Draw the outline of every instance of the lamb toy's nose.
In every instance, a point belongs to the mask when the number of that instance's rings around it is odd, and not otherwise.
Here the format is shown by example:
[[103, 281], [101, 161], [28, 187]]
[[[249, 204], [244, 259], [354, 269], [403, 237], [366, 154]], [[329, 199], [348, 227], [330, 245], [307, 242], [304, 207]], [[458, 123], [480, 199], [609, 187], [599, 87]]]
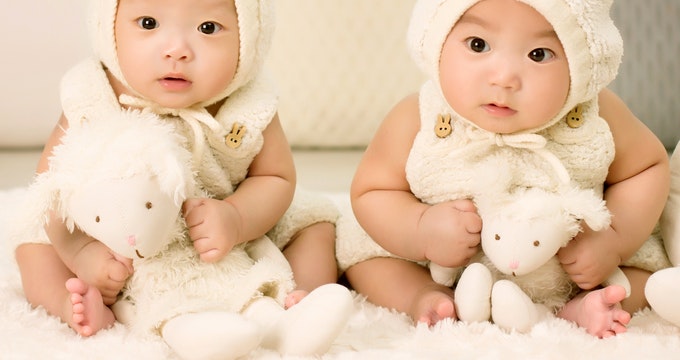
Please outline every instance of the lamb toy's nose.
[[515, 260], [513, 261], [509, 264], [510, 269], [514, 270], [518, 269], [519, 265], [519, 261]]
[[134, 235], [129, 235], [127, 241], [130, 246], [135, 246], [136, 244], [136, 236]]

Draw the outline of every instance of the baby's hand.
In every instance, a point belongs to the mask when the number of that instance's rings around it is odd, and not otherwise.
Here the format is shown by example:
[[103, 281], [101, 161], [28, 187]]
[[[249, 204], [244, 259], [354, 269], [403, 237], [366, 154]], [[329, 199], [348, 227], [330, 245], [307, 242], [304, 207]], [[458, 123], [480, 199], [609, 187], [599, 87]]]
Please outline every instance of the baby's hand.
[[194, 247], [199, 254], [201, 260], [207, 262], [214, 262], [221, 259], [230, 252], [233, 247], [239, 243], [241, 230], [241, 219], [239, 214], [235, 207], [226, 201], [206, 198], [194, 198], [185, 200], [183, 207], [183, 212], [186, 223], [189, 229], [189, 236], [193, 242]]
[[466, 265], [478, 250], [482, 221], [477, 213], [474, 204], [469, 200], [456, 200], [438, 204], [431, 207], [423, 213], [418, 225], [418, 240], [425, 244], [425, 258], [441, 266], [454, 267]]
[[584, 224], [583, 226], [584, 230], [571, 240], [566, 247], [562, 248], [558, 253], [558, 258], [564, 269], [569, 275], [572, 280], [582, 289], [592, 289], [603, 283], [614, 271], [621, 264], [621, 259], [616, 244], [620, 242], [616, 231], [610, 227], [600, 231], [593, 231]]
[[90, 242], [79, 251], [74, 258], [74, 272], [77, 277], [89, 285], [95, 287], [99, 290], [106, 305], [110, 305], [115, 302], [118, 294], [120, 292], [129, 276], [133, 273], [132, 260], [121, 257], [112, 252], [109, 248], [99, 241], [94, 240]]

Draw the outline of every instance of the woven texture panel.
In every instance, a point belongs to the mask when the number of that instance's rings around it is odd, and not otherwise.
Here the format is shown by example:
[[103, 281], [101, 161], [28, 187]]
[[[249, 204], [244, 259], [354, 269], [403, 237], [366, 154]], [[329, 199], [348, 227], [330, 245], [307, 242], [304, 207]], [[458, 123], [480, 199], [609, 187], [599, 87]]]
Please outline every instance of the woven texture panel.
[[406, 47], [406, 32], [414, 0], [277, 0], [277, 29], [269, 59], [268, 67], [276, 79], [280, 92], [279, 114], [290, 143], [296, 147], [356, 147], [365, 146], [390, 108], [407, 94], [417, 91], [424, 79], [408, 54]]
[[624, 53], [623, 62], [617, 78], [610, 86], [628, 105], [636, 115], [654, 131], [668, 149], [672, 149], [680, 139], [680, 0], [653, 0], [649, 1], [633, 0], [616, 0], [612, 9], [612, 16], [620, 30], [624, 41]]

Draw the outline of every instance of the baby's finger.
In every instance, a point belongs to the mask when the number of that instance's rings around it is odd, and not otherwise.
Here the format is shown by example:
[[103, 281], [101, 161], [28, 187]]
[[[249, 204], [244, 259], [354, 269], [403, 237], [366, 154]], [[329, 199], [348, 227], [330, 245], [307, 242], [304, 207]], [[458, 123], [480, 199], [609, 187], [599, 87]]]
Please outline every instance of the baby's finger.
[[565, 266], [574, 264], [576, 261], [575, 251], [571, 250], [573, 249], [568, 247], [563, 247], [558, 251], [557, 255], [558, 261], [562, 264], [564, 268]]
[[115, 260], [111, 260], [114, 262], [109, 266], [108, 275], [109, 279], [115, 282], [124, 282], [131, 274], [128, 267], [124, 266], [126, 265]]
[[199, 198], [190, 198], [185, 200], [182, 206], [182, 213], [185, 218], [187, 218], [192, 210], [193, 210], [197, 207], [202, 205], [203, 203], [203, 199]]
[[460, 211], [467, 212], [475, 212], [475, 214], [477, 210], [475, 205], [471, 200], [467, 199], [461, 199], [457, 200], [454, 200], [452, 203], [454, 208]]

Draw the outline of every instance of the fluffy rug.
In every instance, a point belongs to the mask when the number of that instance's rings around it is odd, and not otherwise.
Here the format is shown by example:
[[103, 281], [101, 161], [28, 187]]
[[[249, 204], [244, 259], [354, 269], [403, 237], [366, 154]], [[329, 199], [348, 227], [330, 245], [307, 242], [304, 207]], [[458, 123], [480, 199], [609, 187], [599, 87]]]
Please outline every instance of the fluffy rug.
[[[507, 333], [488, 323], [465, 324], [458, 322], [445, 321], [431, 328], [421, 325], [415, 327], [405, 315], [374, 306], [356, 294], [354, 312], [346, 328], [323, 359], [508, 359], [549, 359], [553, 360], [586, 358], [591, 359], [680, 359], [680, 330], [664, 321], [649, 309], [635, 314], [627, 333], [613, 338], [599, 340], [561, 319], [552, 318], [538, 324], [527, 334]], [[162, 340], [144, 341], [134, 337], [120, 323], [89, 338], [78, 337], [64, 324], [41, 309], [32, 309], [23, 296], [18, 271], [9, 246], [2, 246], [0, 252], [0, 343], [0, 359], [172, 359], [176, 358]], [[6, 230], [14, 207], [22, 200], [26, 190], [20, 188], [0, 193], [0, 243], [4, 243]], [[249, 359], [281, 359], [281, 355], [259, 348], [250, 355]]]

